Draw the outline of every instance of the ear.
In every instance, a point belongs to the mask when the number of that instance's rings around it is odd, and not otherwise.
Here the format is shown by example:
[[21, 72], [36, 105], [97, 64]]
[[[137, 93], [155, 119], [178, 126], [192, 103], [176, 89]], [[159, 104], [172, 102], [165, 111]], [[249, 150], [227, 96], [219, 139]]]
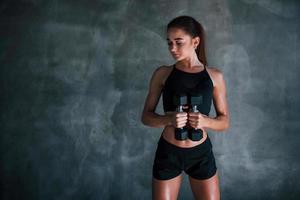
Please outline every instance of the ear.
[[200, 37], [199, 36], [195, 36], [197, 37], [193, 38], [193, 44], [195, 48], [200, 44]]

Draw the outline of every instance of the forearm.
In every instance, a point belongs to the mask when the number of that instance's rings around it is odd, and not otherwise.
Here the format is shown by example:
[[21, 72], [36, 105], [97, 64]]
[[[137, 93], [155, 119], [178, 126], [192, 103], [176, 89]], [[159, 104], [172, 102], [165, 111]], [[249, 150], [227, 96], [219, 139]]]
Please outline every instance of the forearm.
[[141, 120], [143, 124], [152, 127], [159, 128], [164, 127], [168, 125], [171, 125], [171, 120], [169, 115], [161, 115], [154, 112], [148, 112], [144, 114], [143, 115], [141, 119]]
[[230, 124], [229, 119], [230, 118], [226, 115], [220, 115], [214, 118], [207, 117], [205, 118], [206, 120], [206, 124], [205, 122], [204, 128], [208, 128], [214, 131], [227, 131], [225, 130], [229, 129]]

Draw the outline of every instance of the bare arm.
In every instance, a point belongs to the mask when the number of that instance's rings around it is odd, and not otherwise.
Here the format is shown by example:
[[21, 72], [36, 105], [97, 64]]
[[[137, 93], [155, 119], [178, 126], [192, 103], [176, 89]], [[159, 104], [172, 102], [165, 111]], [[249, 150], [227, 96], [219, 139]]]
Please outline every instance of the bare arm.
[[158, 128], [163, 127], [167, 125], [171, 125], [171, 116], [167, 114], [165, 115], [161, 115], [155, 112], [161, 93], [163, 85], [162, 82], [164, 75], [164, 71], [163, 67], [158, 67], [154, 72], [151, 78], [149, 86], [149, 91], [145, 101], [144, 108], [142, 113], [141, 122], [145, 125], [152, 127], [156, 127]]
[[219, 70], [215, 69], [214, 75], [212, 76], [215, 84], [213, 92], [213, 101], [215, 108], [217, 116], [215, 118], [205, 117], [206, 121], [204, 128], [205, 127], [211, 129], [215, 131], [223, 131], [227, 130], [230, 126], [230, 120], [226, 96], [226, 87], [224, 78], [222, 72]]

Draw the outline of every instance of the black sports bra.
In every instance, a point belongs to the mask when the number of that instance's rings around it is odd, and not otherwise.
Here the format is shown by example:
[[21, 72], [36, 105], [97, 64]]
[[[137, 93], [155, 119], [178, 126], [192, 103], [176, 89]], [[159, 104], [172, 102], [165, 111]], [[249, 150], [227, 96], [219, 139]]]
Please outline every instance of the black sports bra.
[[174, 64], [171, 72], [165, 82], [165, 84], [162, 90], [163, 108], [165, 112], [170, 111], [176, 111], [176, 105], [174, 105], [173, 99], [175, 95], [185, 95], [189, 98], [192, 96], [202, 96], [202, 101], [198, 108], [199, 112], [203, 114], [208, 115], [210, 111], [213, 94], [213, 83], [206, 69], [206, 66], [204, 66], [204, 70], [194, 73], [186, 72], [179, 69]]

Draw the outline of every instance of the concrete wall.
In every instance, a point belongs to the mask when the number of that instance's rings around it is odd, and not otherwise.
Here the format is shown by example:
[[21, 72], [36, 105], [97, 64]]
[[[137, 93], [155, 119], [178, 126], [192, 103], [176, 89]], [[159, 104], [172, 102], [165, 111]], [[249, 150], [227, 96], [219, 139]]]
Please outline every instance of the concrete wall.
[[[299, 1], [269, 0], [206, 0], [169, 1], [165, 0], [147, 1], [77, 1], [57, 0], [49, 1], [27, 0], [4, 0], [0, 5], [0, 26], [1, 114], [1, 200], [25, 199], [151, 199], [151, 170], [157, 143], [162, 129], [147, 127], [141, 124], [140, 117], [152, 72], [160, 65], [169, 65], [174, 63], [167, 49], [165, 38], [166, 25], [174, 17], [185, 14], [193, 16], [201, 22], [205, 28], [208, 64], [223, 70], [228, 92], [228, 100], [231, 117], [231, 128], [225, 132], [208, 131], [212, 141], [220, 177], [221, 194], [222, 200], [285, 199], [298, 199], [300, 194], [298, 148], [300, 144], [300, 129], [299, 34]], [[179, 199], [193, 199], [187, 176], [186, 175], [181, 187]], [[156, 111], [162, 113], [161, 100]], [[212, 106], [211, 117], [216, 115]]]

